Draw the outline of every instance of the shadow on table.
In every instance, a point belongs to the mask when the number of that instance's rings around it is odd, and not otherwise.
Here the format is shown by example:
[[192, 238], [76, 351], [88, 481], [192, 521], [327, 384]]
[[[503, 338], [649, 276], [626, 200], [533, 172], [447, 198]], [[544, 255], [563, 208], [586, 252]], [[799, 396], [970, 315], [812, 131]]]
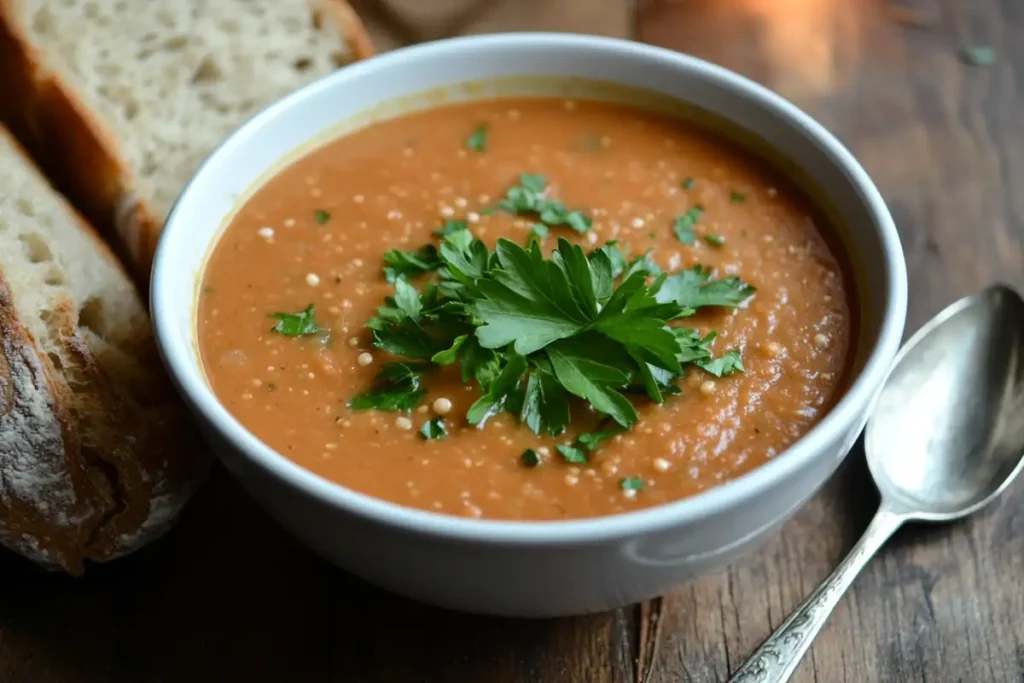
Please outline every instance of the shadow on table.
[[[265, 681], [558, 680], [551, 667], [567, 666], [579, 656], [567, 642], [562, 654], [552, 654], [548, 636], [555, 637], [555, 622], [513, 621], [467, 616], [430, 608], [387, 594], [319, 560], [288, 537], [219, 469], [190, 507], [176, 530], [152, 548], [109, 565], [93, 567], [80, 579], [42, 572], [10, 554], [0, 555], [0, 680], [8, 682], [56, 683], [122, 681]], [[593, 621], [584, 618], [578, 627], [593, 635]], [[610, 624], [609, 615], [592, 618]], [[557, 638], [566, 638], [564, 623]]]
[[[463, 615], [423, 606], [383, 592], [319, 560], [280, 530], [224, 472], [218, 469], [172, 533], [149, 549], [109, 565], [92, 567], [83, 579], [44, 573], [10, 554], [0, 555], [0, 681], [15, 683], [120, 683], [232, 681], [339, 681], [363, 683], [421, 681], [526, 681], [610, 680], [611, 670], [631, 669], [633, 610], [562, 621], [501, 620]], [[847, 549], [868, 523], [877, 501], [859, 445], [817, 497], [787, 527], [779, 538], [803, 539], [799, 557], [821, 538]], [[777, 539], [733, 569], [755, 569], [779, 551]], [[930, 531], [919, 529], [901, 534], [896, 547], [929, 536]], [[844, 514], [826, 509], [838, 505]]]

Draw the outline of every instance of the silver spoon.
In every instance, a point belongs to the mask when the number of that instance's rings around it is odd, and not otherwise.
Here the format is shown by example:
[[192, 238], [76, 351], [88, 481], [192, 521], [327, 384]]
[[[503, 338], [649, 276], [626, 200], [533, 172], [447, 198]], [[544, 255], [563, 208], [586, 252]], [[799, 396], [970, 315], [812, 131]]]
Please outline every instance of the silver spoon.
[[730, 683], [780, 683], [788, 680], [830, 614], [861, 569], [900, 526], [909, 521], [946, 522], [962, 518], [985, 506], [1007, 488], [1024, 464], [1024, 303], [1014, 291], [997, 285], [980, 294], [957, 301], [926, 324], [903, 346], [866, 426], [864, 442], [869, 468], [881, 495], [881, 506], [863, 535], [841, 564], [732, 676]]

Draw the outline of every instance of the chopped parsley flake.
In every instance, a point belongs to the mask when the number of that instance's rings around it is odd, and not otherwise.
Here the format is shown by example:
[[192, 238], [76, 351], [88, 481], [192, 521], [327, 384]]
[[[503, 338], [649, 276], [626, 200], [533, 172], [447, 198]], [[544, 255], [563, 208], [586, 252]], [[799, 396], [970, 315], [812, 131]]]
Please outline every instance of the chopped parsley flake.
[[325, 210], [317, 210], [314, 215], [315, 220], [318, 224], [322, 225], [327, 223], [331, 216], [329, 212]]
[[682, 187], [685, 189], [692, 189], [694, 185], [694, 180], [690, 177], [686, 177], [682, 182]]
[[270, 317], [278, 321], [270, 330], [289, 337], [294, 337], [317, 334], [322, 331], [314, 318], [314, 305], [310, 304], [304, 310], [294, 313], [285, 313], [281, 312], [273, 313]]
[[624, 478], [620, 482], [620, 488], [624, 491], [639, 491], [645, 489], [645, 481], [640, 477], [633, 476]]
[[746, 195], [742, 193], [735, 191], [731, 191], [729, 195], [730, 202], [734, 204], [742, 203], [746, 201]]
[[719, 247], [724, 246], [725, 242], [725, 238], [721, 235], [712, 233], [704, 236], [704, 241], [710, 245], [715, 247]]
[[596, 432], [579, 434], [576, 441], [589, 451], [595, 452], [599, 445], [625, 431], [621, 428], [617, 427], [612, 429]]
[[588, 457], [586, 452], [580, 445], [568, 445], [560, 444], [555, 447], [562, 456], [565, 462], [572, 464], [584, 464], [588, 462]]
[[724, 377], [735, 373], [744, 371], [740, 352], [736, 349], [732, 349], [721, 356], [713, 360], [704, 360], [695, 362], [697, 365], [707, 372], [717, 377]]
[[428, 440], [434, 440], [446, 437], [448, 434], [444, 419], [440, 417], [436, 417], [424, 423], [420, 430], [421, 435]]
[[528, 468], [536, 467], [541, 464], [541, 458], [537, 452], [533, 449], [526, 449], [520, 456], [520, 460], [523, 465]]
[[691, 244], [696, 240], [695, 225], [698, 220], [702, 217], [704, 210], [701, 205], [693, 205], [686, 213], [679, 216], [674, 221], [673, 228], [676, 236], [680, 243], [685, 244]]
[[426, 393], [421, 386], [421, 376], [431, 368], [426, 363], [390, 363], [382, 367], [377, 376], [371, 389], [354, 397], [349, 403], [349, 407], [355, 410], [375, 409], [385, 411], [397, 411], [408, 412], [417, 405]]
[[486, 151], [488, 139], [489, 125], [482, 122], [466, 140], [466, 146], [468, 150], [480, 152]]
[[547, 180], [545, 176], [538, 174], [520, 174], [519, 185], [513, 187], [508, 190], [505, 198], [499, 202], [498, 209], [517, 215], [536, 215], [541, 223], [548, 227], [567, 226], [581, 234], [591, 231], [592, 220], [582, 212], [568, 210], [561, 201], [546, 197]]

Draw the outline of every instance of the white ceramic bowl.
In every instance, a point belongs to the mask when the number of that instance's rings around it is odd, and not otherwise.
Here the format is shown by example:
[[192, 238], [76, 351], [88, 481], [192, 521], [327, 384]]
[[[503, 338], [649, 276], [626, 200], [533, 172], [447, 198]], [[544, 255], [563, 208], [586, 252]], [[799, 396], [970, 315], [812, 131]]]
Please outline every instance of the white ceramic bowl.
[[[906, 313], [906, 269], [896, 229], [879, 193], [860, 165], [834, 137], [793, 105], [749, 80], [700, 60], [663, 49], [612, 39], [552, 34], [513, 34], [453, 39], [396, 51], [341, 70], [276, 103], [242, 127], [210, 157], [182, 194], [167, 223], [156, 258], [151, 302], [159, 341], [167, 365], [216, 453], [252, 494], [290, 531], [323, 557], [377, 585], [424, 602], [470, 612], [523, 616], [556, 616], [605, 610], [661, 594], [682, 582], [737, 558], [771, 534], [819, 488], [851, 448], [883, 383], [900, 342]], [[206, 257], [240, 199], [297, 150], [347, 122], [351, 126], [400, 112], [425, 91], [435, 91], [422, 102], [487, 96], [494, 88], [458, 84], [511, 77], [547, 75], [597, 79], [647, 89], [694, 104], [768, 143], [842, 218], [860, 300], [860, 351], [853, 380], [843, 398], [811, 432], [761, 468], [699, 495], [659, 507], [602, 518], [560, 522], [516, 522], [473, 520], [406, 508], [346, 489], [301, 468], [259, 441], [223, 408], [203, 378], [195, 340], [197, 284]]]

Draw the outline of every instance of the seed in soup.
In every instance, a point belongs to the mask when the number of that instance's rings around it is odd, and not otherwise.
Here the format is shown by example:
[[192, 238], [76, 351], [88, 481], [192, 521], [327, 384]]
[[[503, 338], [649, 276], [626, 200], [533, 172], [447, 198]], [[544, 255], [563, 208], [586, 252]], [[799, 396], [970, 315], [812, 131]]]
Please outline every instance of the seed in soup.
[[763, 164], [706, 131], [662, 115], [609, 103], [536, 98], [468, 103], [408, 115], [338, 138], [283, 169], [241, 206], [207, 263], [199, 309], [199, 347], [209, 381], [220, 400], [253, 433], [284, 456], [341, 485], [396, 503], [456, 515], [497, 519], [563, 519], [617, 513], [678, 500], [750, 471], [793, 443], [820, 421], [840, 392], [853, 322], [842, 269], [823, 235], [821, 218], [801, 193]]

